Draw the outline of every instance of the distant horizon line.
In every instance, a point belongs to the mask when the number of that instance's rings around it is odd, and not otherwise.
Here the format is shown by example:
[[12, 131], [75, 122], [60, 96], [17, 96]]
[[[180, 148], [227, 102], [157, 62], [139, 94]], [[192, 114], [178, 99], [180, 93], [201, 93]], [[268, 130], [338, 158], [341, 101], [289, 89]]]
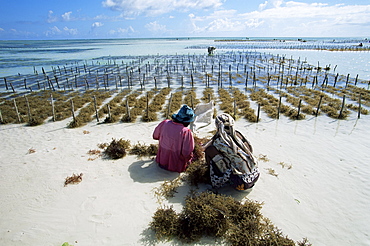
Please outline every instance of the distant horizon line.
[[302, 36], [260, 36], [262, 37], [254, 36], [249, 37], [243, 36], [206, 36], [202, 37], [196, 36], [185, 36], [183, 37], [123, 37], [117, 38], [119, 37], [103, 38], [67, 38], [45, 39], [0, 39], [0, 42], [13, 41], [64, 41], [69, 40], [67, 41], [76, 40], [125, 40], [148, 39], [168, 39], [175, 40], [206, 39], [228, 39], [243, 40], [243, 41], [247, 40], [251, 41], [266, 40], [272, 40], [276, 39], [279, 40], [283, 40], [314, 39], [354, 39], [369, 40], [370, 37], [366, 36], [306, 36], [308, 37]]

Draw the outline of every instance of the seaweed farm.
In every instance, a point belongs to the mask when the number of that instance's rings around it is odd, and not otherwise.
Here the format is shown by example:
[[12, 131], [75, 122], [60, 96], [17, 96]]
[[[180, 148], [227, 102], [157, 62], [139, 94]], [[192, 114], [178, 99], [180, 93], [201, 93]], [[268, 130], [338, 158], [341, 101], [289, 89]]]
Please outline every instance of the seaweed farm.
[[358, 118], [369, 113], [370, 101], [369, 86], [368, 82], [347, 74], [338, 74], [335, 67], [309, 64], [304, 60], [296, 60], [285, 57], [251, 51], [229, 52], [213, 55], [158, 55], [136, 56], [114, 56], [102, 57], [81, 63], [74, 63], [53, 67], [49, 70], [42, 68], [40, 72], [34, 68], [33, 74], [21, 74], [0, 78], [0, 124], [18, 123], [34, 126], [49, 122], [64, 120], [71, 117], [68, 127], [72, 128], [81, 126], [91, 122], [101, 123], [146, 121], [154, 121], [168, 118], [184, 104], [194, 107], [199, 103], [214, 101], [217, 111], [228, 113], [237, 119], [244, 118], [251, 122], [256, 122], [270, 118], [288, 117], [292, 120], [302, 120], [309, 116], [323, 116], [337, 119]]

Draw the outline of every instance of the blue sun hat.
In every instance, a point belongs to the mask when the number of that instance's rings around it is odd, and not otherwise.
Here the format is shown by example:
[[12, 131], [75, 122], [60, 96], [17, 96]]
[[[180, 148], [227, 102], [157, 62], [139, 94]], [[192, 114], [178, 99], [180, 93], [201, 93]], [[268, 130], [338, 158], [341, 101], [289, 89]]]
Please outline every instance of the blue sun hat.
[[179, 122], [189, 123], [194, 121], [196, 115], [195, 114], [193, 109], [186, 105], [183, 105], [181, 109], [179, 110], [177, 114], [173, 114], [171, 118]]

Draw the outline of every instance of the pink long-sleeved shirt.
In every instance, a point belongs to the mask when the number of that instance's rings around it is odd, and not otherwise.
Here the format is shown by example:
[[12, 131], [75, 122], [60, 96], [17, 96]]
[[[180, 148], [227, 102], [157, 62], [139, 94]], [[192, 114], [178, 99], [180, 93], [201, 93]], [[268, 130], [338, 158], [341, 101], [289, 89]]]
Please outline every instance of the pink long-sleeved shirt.
[[170, 171], [180, 172], [184, 172], [191, 161], [193, 155], [192, 153], [194, 149], [194, 139], [191, 130], [179, 123], [174, 122], [170, 120], [164, 120], [156, 127], [153, 133], [153, 138], [159, 141], [159, 145], [158, 152], [156, 158], [156, 162], [160, 164], [160, 166]]

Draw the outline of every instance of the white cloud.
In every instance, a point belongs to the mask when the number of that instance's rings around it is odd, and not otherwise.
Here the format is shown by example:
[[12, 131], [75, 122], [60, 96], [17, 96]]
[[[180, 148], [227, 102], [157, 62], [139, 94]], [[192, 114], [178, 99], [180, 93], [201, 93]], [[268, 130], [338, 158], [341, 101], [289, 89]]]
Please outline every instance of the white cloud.
[[116, 36], [126, 36], [128, 35], [136, 32], [132, 26], [130, 26], [126, 28], [118, 28], [115, 30], [111, 30], [109, 31], [109, 35]]
[[103, 26], [104, 24], [100, 22], [95, 22], [92, 24], [92, 28], [97, 28]]
[[255, 19], [249, 19], [243, 23], [248, 27], [253, 28], [251, 27], [256, 28], [262, 25], [264, 22], [263, 20]]
[[227, 32], [231, 30], [234, 31], [243, 31], [244, 27], [240, 21], [233, 21], [227, 18], [223, 18], [225, 19], [218, 19], [211, 22], [205, 29], [205, 31], [214, 32], [218, 31]]
[[58, 20], [56, 16], [53, 15], [53, 11], [51, 10], [49, 10], [48, 15], [47, 22], [50, 23], [56, 22]]
[[108, 17], [104, 15], [98, 15], [93, 18], [95, 20], [104, 20], [108, 19]]
[[71, 35], [77, 35], [78, 33], [77, 29], [70, 28], [66, 27], [64, 27], [63, 30], [64, 30], [66, 34]]
[[270, 0], [269, 3], [270, 1], [275, 8], [279, 8], [283, 3], [285, 1], [281, 0]]
[[47, 21], [48, 23], [52, 23], [60, 21], [69, 21], [76, 20], [70, 15], [72, 15], [72, 11], [66, 12], [63, 14], [59, 16], [55, 16], [53, 11], [51, 10], [49, 10], [48, 15]]
[[162, 34], [168, 31], [166, 27], [166, 25], [162, 25], [158, 23], [156, 22], [158, 21], [153, 21], [155, 22], [151, 22], [145, 25], [145, 28], [149, 30], [151, 32], [157, 34]]
[[2, 28], [0, 28], [0, 31], [4, 31], [4, 29]]
[[45, 33], [45, 35], [48, 37], [59, 36], [64, 35], [68, 36], [73, 35], [73, 36], [78, 34], [78, 30], [76, 29], [65, 27], [62, 30], [57, 27], [58, 26], [54, 26], [50, 28]]
[[265, 1], [265, 2], [259, 5], [259, 10], [262, 10], [266, 8], [268, 3], [268, 1]]
[[197, 16], [194, 14], [189, 14], [189, 20], [195, 33], [211, 32], [215, 35], [223, 35], [232, 33], [239, 36], [251, 35], [262, 36], [321, 36], [334, 35], [342, 33], [354, 33], [356, 28], [357, 33], [352, 35], [365, 35], [370, 32], [370, 5], [345, 5], [341, 4], [331, 5], [324, 3], [312, 3], [312, 4], [295, 1], [270, 0], [260, 4], [258, 11], [243, 13], [239, 13], [235, 10], [226, 10], [216, 11], [207, 16]]
[[51, 27], [47, 32], [46, 30], [46, 36], [52, 36], [58, 34], [60, 34], [62, 31], [56, 26]]
[[71, 16], [72, 12], [70, 11], [71, 12], [67, 12], [62, 15], [62, 19], [65, 21], [70, 21], [71, 20]]
[[217, 8], [222, 5], [222, 0], [165, 0], [106, 0], [103, 2], [103, 6], [112, 10], [122, 12], [124, 16], [136, 16], [142, 14], [150, 16], [156, 16], [173, 11], [187, 11], [191, 9], [206, 9]]
[[204, 21], [208, 21], [206, 20], [212, 21], [217, 19], [221, 19], [228, 18], [237, 20], [238, 18], [237, 19], [238, 14], [236, 10], [221, 10], [219, 11], [215, 11], [209, 15], [207, 16], [195, 16], [195, 14], [189, 14], [189, 16], [192, 20], [197, 21], [203, 22]]

